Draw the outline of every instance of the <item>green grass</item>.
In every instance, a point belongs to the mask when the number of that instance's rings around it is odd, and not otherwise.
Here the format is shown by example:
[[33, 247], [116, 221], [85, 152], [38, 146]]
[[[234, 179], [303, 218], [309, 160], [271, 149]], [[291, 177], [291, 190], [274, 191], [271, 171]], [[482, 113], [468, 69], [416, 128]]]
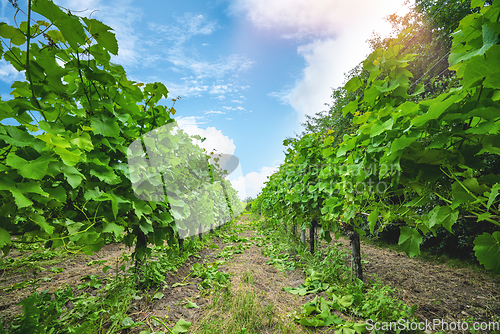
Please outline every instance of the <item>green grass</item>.
[[255, 280], [251, 272], [249, 271], [245, 271], [242, 275], [241, 280], [245, 283], [249, 285], [253, 285], [255, 282]]
[[[232, 293], [230, 286], [226, 289], [216, 289], [208, 306], [206, 315], [195, 328], [192, 328], [192, 333], [199, 334], [211, 334], [215, 333], [224, 334], [276, 333], [284, 334], [293, 333], [297, 333], [296, 327], [291, 323], [285, 324], [272, 303], [264, 305], [253, 288], [246, 287], [240, 289]], [[244, 281], [253, 281], [250, 273]]]

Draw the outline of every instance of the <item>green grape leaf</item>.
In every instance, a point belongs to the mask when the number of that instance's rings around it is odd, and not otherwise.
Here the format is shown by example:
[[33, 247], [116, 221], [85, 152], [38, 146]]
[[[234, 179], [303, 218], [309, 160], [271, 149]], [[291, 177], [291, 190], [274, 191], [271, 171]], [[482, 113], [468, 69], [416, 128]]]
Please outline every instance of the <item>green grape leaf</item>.
[[142, 222], [139, 226], [139, 227], [144, 234], [146, 235], [151, 232], [154, 232], [154, 229], [151, 223], [147, 218], [146, 220]]
[[414, 126], [421, 126], [431, 120], [437, 120], [450, 106], [459, 101], [463, 99], [463, 96], [458, 94], [450, 95], [452, 94], [443, 94], [438, 97], [428, 102], [429, 103], [433, 102], [426, 113], [417, 117], [411, 120]]
[[140, 220], [143, 215], [150, 215], [152, 212], [152, 210], [150, 206], [144, 201], [139, 200], [135, 200], [131, 203], [133, 203], [133, 207], [136, 215]]
[[31, 212], [28, 217], [29, 217], [29, 219], [33, 221], [39, 226], [47, 233], [50, 235], [52, 235], [55, 228], [55, 226], [48, 224], [44, 217], [37, 213]]
[[479, 215], [478, 214], [477, 222], [479, 222], [487, 219], [491, 217], [491, 214], [489, 212], [485, 212], [483, 213]]
[[345, 84], [344, 89], [348, 92], [346, 93], [352, 92], [356, 90], [361, 87], [363, 83], [362, 83], [361, 79], [357, 76], [356, 76], [352, 78]]
[[[483, 44], [481, 48], [461, 53], [459, 52], [452, 52], [448, 58], [451, 69], [457, 69], [457, 64], [463, 61], [466, 61], [470, 59], [475, 56], [482, 55], [493, 46], [498, 42], [498, 34], [492, 26], [495, 23], [489, 22], [482, 26], [482, 30]], [[470, 64], [466, 63], [467, 67]]]
[[85, 44], [86, 37], [85, 32], [81, 23], [77, 16], [73, 16], [70, 12], [66, 13], [50, 0], [38, 0], [32, 3], [32, 10], [40, 14], [50, 20], [60, 31], [69, 45], [75, 50], [77, 50], [79, 45]]
[[4, 134], [0, 135], [0, 140], [4, 140], [8, 144], [18, 147], [22, 147], [33, 146], [37, 141], [32, 135], [27, 132], [12, 126], [8, 126], [7, 129], [8, 136]]
[[474, 201], [475, 197], [469, 193], [467, 191], [458, 181], [452, 184], [452, 191], [453, 199], [452, 208], [457, 208], [460, 204]]
[[49, 155], [45, 154], [41, 156], [34, 160], [28, 161], [16, 155], [15, 153], [11, 152], [7, 157], [6, 164], [11, 167], [18, 170], [19, 175], [25, 178], [28, 178], [36, 180], [42, 180], [43, 177], [47, 175], [47, 171], [49, 163], [56, 160]]
[[103, 231], [101, 232], [106, 233], [106, 232], [110, 233], [114, 233], [115, 235], [115, 237], [117, 237], [124, 231], [124, 227], [111, 222], [105, 222], [104, 225]]
[[419, 138], [417, 137], [404, 137], [397, 138], [392, 142], [391, 149], [392, 152], [397, 152], [409, 146]]
[[412, 257], [416, 256], [420, 254], [420, 245], [422, 241], [422, 237], [420, 233], [415, 228], [411, 228], [407, 226], [400, 227], [400, 235], [398, 243], [401, 247], [408, 255], [408, 256]]
[[23, 193], [23, 194], [28, 193], [34, 193], [39, 194], [43, 196], [48, 196], [50, 195], [46, 192], [42, 190], [40, 183], [36, 182], [27, 182], [23, 183], [19, 183], [16, 185], [17, 189]]
[[20, 208], [21, 208], [33, 205], [33, 202], [29, 199], [25, 197], [22, 193], [16, 186], [14, 182], [4, 177], [0, 177], [0, 190], [6, 190], [11, 192], [14, 198], [15, 202], [19, 209]]
[[66, 191], [61, 185], [58, 186], [54, 188], [45, 188], [44, 190], [53, 198], [58, 201], [62, 203], [65, 203], [66, 201]]
[[112, 28], [95, 19], [81, 18], [86, 24], [88, 30], [92, 36], [96, 39], [99, 44], [109, 52], [115, 55], [118, 55], [118, 43], [116, 39], [115, 34], [111, 32]]
[[496, 274], [500, 274], [500, 231], [496, 231], [492, 234], [486, 232], [481, 235], [477, 236], [474, 241], [475, 245], [473, 249], [478, 260], [486, 269], [491, 270]]
[[392, 129], [394, 122], [393, 118], [389, 118], [388, 120], [382, 123], [379, 119], [372, 126], [370, 132], [370, 137], [374, 137], [380, 134], [385, 131], [390, 130]]
[[85, 176], [76, 169], [75, 167], [71, 166], [63, 165], [60, 170], [62, 171], [67, 181], [71, 186], [73, 188], [75, 188], [80, 185]]
[[431, 229], [435, 226], [441, 225], [447, 229], [452, 234], [452, 227], [454, 223], [456, 223], [459, 214], [458, 210], [453, 210], [448, 206], [436, 206], [429, 212], [428, 217], [429, 218], [426, 222], [427, 228]]
[[354, 114], [355, 110], [356, 111], [358, 104], [358, 102], [356, 101], [351, 101], [343, 108], [342, 112], [344, 117], [349, 113]]
[[[102, 193], [100, 197], [98, 198], [96, 198], [96, 200], [101, 201], [110, 201], [111, 203], [111, 207], [114, 218], [116, 219], [118, 214], [118, 205], [119, 199], [115, 194], [111, 193]], [[92, 194], [88, 194], [86, 195], [90, 195]]]
[[91, 126], [93, 129], [94, 134], [102, 134], [103, 136], [112, 137], [118, 137], [120, 134], [120, 129], [116, 121], [111, 118], [107, 117], [102, 117], [102, 119], [99, 119], [95, 117], [91, 119]]
[[5, 229], [1, 228], [0, 229], [0, 248], [2, 249], [6, 246], [10, 246], [12, 243], [10, 236], [10, 235]]
[[485, 0], [472, 0], [471, 3], [470, 8], [483, 7], [485, 2]]
[[488, 199], [487, 205], [487, 209], [488, 211], [495, 200], [499, 193], [500, 189], [500, 183], [496, 183], [492, 188]]
[[83, 133], [79, 136], [77, 136], [71, 139], [70, 142], [76, 146], [81, 149], [83, 149], [89, 152], [93, 150], [94, 147], [90, 136], [88, 133]]
[[59, 135], [55, 135], [48, 133], [44, 133], [46, 134], [38, 135], [37, 138], [39, 139], [47, 143], [47, 144], [62, 148], [70, 148], [71, 146], [70, 142], [65, 138]]
[[373, 210], [369, 215], [367, 219], [369, 223], [369, 225], [370, 231], [373, 236], [374, 233], [374, 228], [376, 223], [378, 219], [378, 210]]
[[480, 185], [477, 178], [469, 178], [462, 181], [462, 183], [470, 190], [477, 194], [482, 194], [489, 189], [488, 188], [486, 185], [482, 184]]
[[64, 43], [65, 41], [64, 37], [60, 31], [56, 30], [50, 30], [44, 33], [55, 43], [62, 42]]
[[73, 150], [66, 150], [68, 149], [61, 147], [57, 146], [54, 148], [54, 152], [58, 154], [61, 158], [64, 163], [68, 166], [75, 166], [81, 159], [82, 153], [81, 151], [77, 149]]
[[[467, 64], [464, 71], [463, 84], [466, 89], [482, 83], [484, 87], [497, 89], [500, 88], [500, 82], [498, 78], [500, 74], [500, 69], [498, 66], [498, 62], [500, 62], [500, 45], [495, 45], [488, 50], [484, 56], [482, 55], [471, 58]], [[481, 81], [485, 78], [484, 82]]]
[[354, 324], [353, 325], [353, 329], [358, 333], [365, 333], [366, 331], [367, 323], [356, 323]]
[[425, 85], [424, 85], [420, 83], [418, 84], [417, 84], [415, 88], [413, 93], [409, 96], [417, 96], [425, 92]]
[[347, 137], [347, 139], [343, 141], [337, 151], [337, 157], [340, 157], [346, 154], [348, 151], [353, 149], [356, 145], [357, 138], [355, 137]]
[[25, 43], [26, 39], [26, 38], [23, 32], [19, 29], [11, 26], [1, 21], [0, 26], [0, 37], [4, 38], [9, 39], [12, 44], [20, 46], [21, 45]]
[[191, 326], [191, 322], [188, 322], [183, 319], [179, 319], [171, 331], [175, 334], [188, 332], [188, 331]]
[[184, 307], [189, 309], [190, 308], [199, 308], [199, 307], [196, 303], [189, 301], [184, 306]]
[[105, 166], [107, 167], [101, 166], [95, 166], [90, 171], [90, 175], [96, 176], [101, 181], [111, 185], [117, 184], [121, 182], [121, 180], [114, 172], [112, 168]]

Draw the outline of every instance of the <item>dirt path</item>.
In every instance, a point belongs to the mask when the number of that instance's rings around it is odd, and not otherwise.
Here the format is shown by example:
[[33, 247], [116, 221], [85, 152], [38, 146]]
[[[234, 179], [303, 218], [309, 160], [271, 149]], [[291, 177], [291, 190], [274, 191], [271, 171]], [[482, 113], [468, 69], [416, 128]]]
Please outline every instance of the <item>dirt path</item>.
[[[247, 294], [255, 295], [258, 300], [260, 307], [272, 309], [273, 319], [266, 320], [262, 319], [263, 325], [260, 329], [259, 333], [279, 333], [286, 330], [292, 333], [297, 333], [310, 332], [306, 329], [302, 328], [293, 322], [293, 318], [295, 314], [305, 302], [313, 299], [313, 296], [306, 296], [302, 297], [282, 291], [284, 287], [296, 287], [304, 282], [305, 276], [298, 270], [288, 271], [286, 274], [276, 269], [274, 266], [266, 264], [269, 258], [261, 254], [261, 249], [253, 242], [252, 245], [241, 254], [228, 261], [226, 265], [222, 266], [221, 270], [230, 274], [230, 293], [235, 296]], [[205, 322], [216, 317], [220, 317], [220, 314], [208, 311], [201, 321]], [[257, 237], [253, 230], [247, 229], [240, 235], [249, 239]], [[192, 333], [197, 333], [201, 330], [199, 323], [193, 327]], [[248, 216], [243, 219], [242, 225], [246, 223]]]

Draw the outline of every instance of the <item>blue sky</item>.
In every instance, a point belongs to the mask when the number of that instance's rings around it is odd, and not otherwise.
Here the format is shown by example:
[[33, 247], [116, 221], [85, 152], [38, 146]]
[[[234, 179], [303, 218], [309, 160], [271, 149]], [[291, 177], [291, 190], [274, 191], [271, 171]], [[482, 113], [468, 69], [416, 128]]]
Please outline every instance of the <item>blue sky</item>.
[[[236, 155], [240, 160], [240, 167], [230, 178], [241, 197], [256, 196], [266, 179], [284, 159], [282, 140], [301, 132], [301, 126], [306, 114], [312, 115], [326, 109], [325, 103], [330, 103], [331, 89], [343, 83], [344, 74], [365, 58], [369, 50], [365, 42], [374, 30], [386, 35], [390, 27], [382, 18], [389, 14], [405, 11], [404, 0], [216, 0], [212, 1], [54, 0], [56, 4], [71, 9], [76, 15], [96, 17], [114, 29], [119, 43], [119, 55], [111, 61], [123, 65], [130, 79], [143, 83], [161, 81], [169, 88], [170, 98], [182, 97], [175, 105], [179, 125], [189, 133], [206, 137], [205, 148]], [[14, 80], [23, 80], [24, 75], [17, 73], [8, 63], [0, 62], [0, 93], [3, 99], [9, 99], [10, 87]], [[14, 11], [7, 0], [1, 0], [0, 21], [11, 23]], [[169, 98], [163, 103], [170, 107], [172, 102]]]

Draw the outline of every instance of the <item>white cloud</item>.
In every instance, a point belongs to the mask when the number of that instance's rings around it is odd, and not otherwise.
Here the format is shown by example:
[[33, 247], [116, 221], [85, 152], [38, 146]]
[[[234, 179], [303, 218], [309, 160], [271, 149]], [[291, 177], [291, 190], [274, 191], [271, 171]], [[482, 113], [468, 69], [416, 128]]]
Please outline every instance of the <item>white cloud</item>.
[[169, 95], [170, 96], [193, 97], [202, 97], [203, 93], [207, 91], [209, 87], [208, 85], [198, 84], [198, 85], [192, 82], [187, 81], [181, 84], [165, 81], [159, 80], [162, 82], [168, 87]]
[[90, 10], [96, 9], [100, 4], [100, 0], [64, 0], [66, 1], [61, 1], [61, 6], [65, 7], [65, 8], [70, 10], [73, 12], [77, 12], [81, 13], [81, 11]]
[[342, 34], [351, 29], [373, 31], [374, 25], [378, 25], [381, 18], [398, 10], [403, 5], [403, 0], [382, 0], [378, 1], [366, 0], [331, 0], [327, 1], [321, 0], [304, 1], [300, 0], [235, 0], [231, 6], [232, 11], [246, 14], [247, 18], [256, 26], [279, 34], [285, 38], [297, 38], [312, 37], [316, 38], [327, 37]]
[[205, 111], [205, 114], [225, 114], [225, 112], [218, 110], [212, 110], [208, 111]]
[[168, 50], [167, 60], [178, 67], [187, 69], [194, 73], [198, 78], [213, 77], [220, 78], [229, 73], [235, 74], [241, 71], [245, 71], [253, 65], [253, 62], [243, 55], [233, 54], [215, 61], [209, 62], [211, 61], [198, 60], [188, 55], [184, 47], [173, 47]]
[[137, 66], [151, 63], [157, 59], [157, 56], [146, 51], [146, 45], [142, 45], [144, 38], [134, 27], [135, 23], [141, 20], [144, 12], [138, 7], [130, 5], [133, 0], [122, 0], [119, 5], [113, 5], [109, 6], [104, 4], [99, 0], [63, 0], [58, 4], [81, 16], [95, 18], [101, 21], [105, 24], [111, 27], [116, 36], [119, 47], [118, 56], [112, 56], [112, 61], [127, 66]]
[[203, 117], [190, 116], [192, 117], [181, 117], [176, 119], [178, 126], [190, 135], [198, 135], [206, 139], [203, 143], [197, 142], [198, 145], [203, 148], [208, 152], [212, 152], [214, 150], [218, 153], [230, 154], [234, 154], [236, 146], [234, 145], [233, 140], [226, 136], [222, 134], [222, 132], [214, 127], [208, 127], [205, 129], [198, 128], [198, 124], [202, 124]]
[[234, 189], [238, 191], [239, 199], [243, 199], [248, 196], [254, 198], [256, 197], [264, 186], [264, 182], [268, 181], [268, 177], [278, 170], [279, 167], [265, 167], [261, 168], [259, 172], [251, 172], [245, 175], [246, 176], [232, 177], [231, 178], [231, 174], [229, 178]]
[[221, 108], [228, 110], [237, 110], [241, 111], [246, 109], [240, 106], [234, 107], [224, 106]]
[[[232, 139], [222, 134], [222, 131], [218, 130], [214, 127], [208, 127], [204, 129], [199, 128], [198, 125], [205, 117], [182, 117], [177, 119], [176, 119], [178, 126], [191, 136], [198, 135], [203, 138], [206, 138], [205, 142], [195, 141], [199, 146], [203, 148], [209, 153], [213, 152], [231, 155], [234, 155], [236, 147], [234, 144]], [[260, 173], [251, 173], [244, 177], [241, 164], [238, 164], [237, 168], [228, 175], [227, 179], [230, 180], [235, 190], [237, 190], [240, 200], [245, 199], [248, 195], [247, 186], [249, 191], [254, 191], [259, 183], [262, 184], [263, 182], [262, 176], [255, 177]], [[271, 175], [271, 173], [266, 166], [261, 172], [263, 176]]]
[[182, 16], [177, 18], [177, 25], [167, 25], [152, 23], [149, 24], [150, 30], [163, 34], [165, 38], [174, 42], [178, 46], [183, 44], [192, 37], [198, 35], [210, 35], [215, 30], [217, 26], [215, 21], [209, 21], [201, 14], [195, 15], [191, 13], [186, 13]]
[[220, 94], [226, 94], [232, 92], [233, 90], [232, 84], [228, 84], [226, 85], [214, 85], [208, 93], [213, 95], [216, 94], [222, 95]]
[[202, 116], [189, 116], [187, 117], [179, 117], [175, 118], [177, 124], [180, 128], [184, 129], [192, 127], [197, 127], [198, 124], [202, 124], [207, 123], [203, 120], [206, 118]]
[[318, 40], [312, 43], [299, 47], [298, 53], [304, 57], [307, 65], [303, 72], [302, 79], [297, 82], [295, 87], [291, 91], [287, 93], [286, 98], [290, 104], [299, 114], [299, 120], [303, 121], [306, 114], [313, 114], [328, 109], [324, 104], [330, 101], [330, 97], [332, 92], [331, 88], [340, 86], [344, 80], [344, 73], [356, 66], [364, 57], [364, 53], [355, 57], [349, 52], [344, 52], [341, 50], [350, 50], [354, 49], [358, 52], [362, 52], [353, 36], [342, 35], [342, 37], [335, 39], [328, 39]]
[[382, 0], [378, 1], [368, 0], [331, 0], [327, 1], [321, 0], [308, 1], [298, 0], [235, 0], [231, 7], [233, 13], [243, 13], [252, 24], [277, 38], [294, 38], [304, 43], [297, 50], [298, 54], [305, 58], [306, 64], [301, 77], [292, 89], [269, 93], [274, 97], [288, 103], [297, 111], [300, 121], [304, 120], [306, 114], [312, 115], [327, 108], [323, 105], [330, 101], [331, 89], [340, 86], [344, 80], [344, 74], [350, 70], [366, 57], [369, 51], [366, 41], [374, 30], [385, 36], [390, 30], [390, 24], [384, 21], [384, 17], [401, 9], [405, 0]]
[[272, 92], [267, 95], [271, 97], [272, 97], [278, 100], [283, 104], [288, 104], [290, 99], [291, 91], [291, 89], [287, 90], [283, 90], [279, 92]]
[[0, 59], [0, 80], [8, 84], [12, 84], [15, 81], [24, 81], [25, 79], [24, 71], [20, 72], [15, 69], [11, 64], [6, 61], [2, 59], [1, 61]]
[[[11, 21], [15, 12], [15, 8], [14, 10], [12, 6], [7, 0], [1, 0], [0, 3], [0, 21], [3, 22], [10, 24], [12, 24]], [[13, 11], [7, 14], [5, 13], [11, 10]]]
[[[248, 69], [254, 63], [244, 56], [237, 54], [231, 54], [214, 61], [199, 60], [199, 56], [196, 49], [191, 46], [187, 47], [185, 44], [194, 36], [199, 35], [209, 35], [218, 28], [216, 21], [211, 21], [201, 14], [195, 15], [186, 12], [184, 16], [177, 18], [176, 24], [172, 25], [164, 25], [152, 23], [149, 24], [149, 29], [157, 33], [162, 34], [162, 37], [168, 41], [168, 47], [165, 48], [166, 56], [166, 60], [170, 62], [176, 67], [180, 69], [187, 69], [196, 75], [198, 79], [208, 77], [213, 77], [220, 78], [229, 73], [235, 73]], [[202, 43], [203, 47], [209, 44]]]

